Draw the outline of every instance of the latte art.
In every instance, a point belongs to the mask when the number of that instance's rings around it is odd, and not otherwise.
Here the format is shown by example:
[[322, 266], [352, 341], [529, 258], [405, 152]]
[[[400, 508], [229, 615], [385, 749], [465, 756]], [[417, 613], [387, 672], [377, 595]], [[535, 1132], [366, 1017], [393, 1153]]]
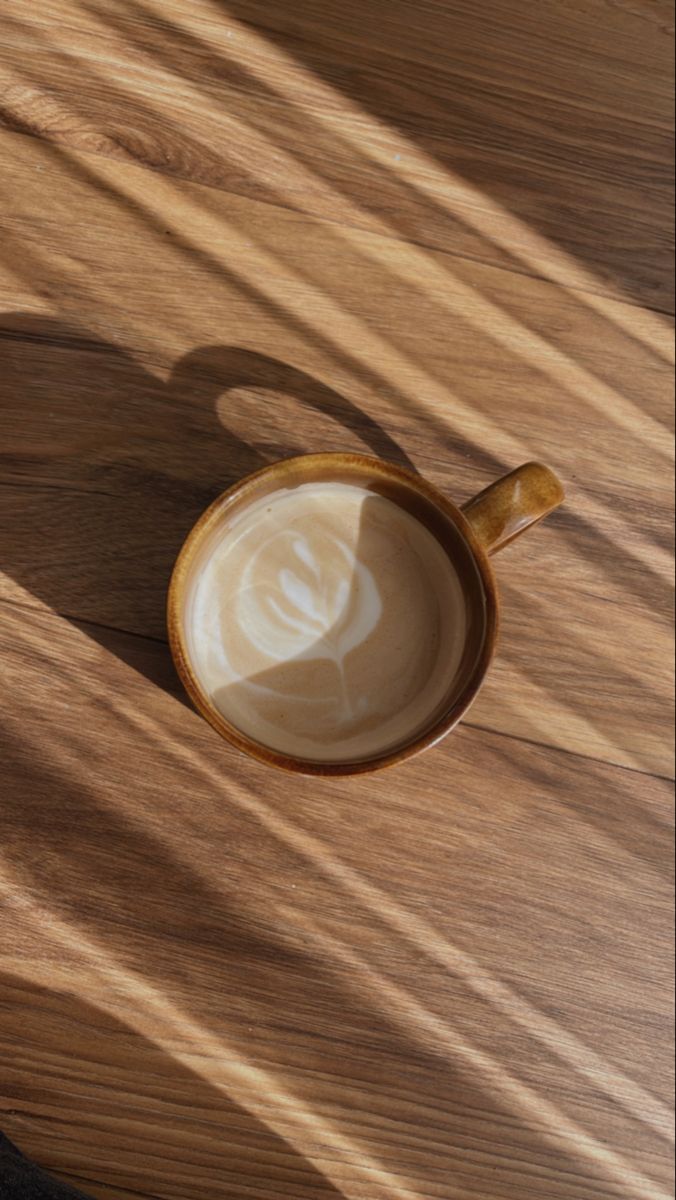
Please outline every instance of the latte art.
[[430, 532], [400, 506], [356, 486], [334, 483], [304, 484], [250, 505], [227, 523], [213, 539], [193, 585], [188, 614], [189, 646], [196, 673], [213, 701], [229, 722], [264, 745], [313, 761], [369, 758], [393, 747], [430, 721], [446, 696], [460, 662], [466, 634], [465, 604], [459, 580], [447, 555]]
[[[345, 541], [318, 528], [312, 537], [284, 530], [271, 537], [254, 554], [243, 575], [243, 586], [236, 599], [237, 625], [254, 647], [279, 663], [294, 658], [314, 659], [328, 657], [341, 667], [347, 653], [362, 642], [376, 626], [382, 615], [382, 602], [373, 576], [368, 568], [357, 560], [353, 551]], [[276, 578], [269, 576], [269, 562], [281, 559], [291, 565], [279, 567]]]

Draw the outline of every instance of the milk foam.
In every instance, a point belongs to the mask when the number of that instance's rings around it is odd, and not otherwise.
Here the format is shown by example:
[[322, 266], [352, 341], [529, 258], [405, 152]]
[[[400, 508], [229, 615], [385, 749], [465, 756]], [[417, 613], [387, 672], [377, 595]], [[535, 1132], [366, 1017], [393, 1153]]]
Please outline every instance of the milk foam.
[[460, 661], [467, 631], [463, 590], [450, 560], [432, 534], [397, 504], [353, 485], [315, 482], [279, 492], [248, 507], [224, 524], [212, 540], [192, 584], [188, 608], [189, 649], [194, 668], [207, 693], [229, 722], [267, 747], [314, 761], [342, 761], [373, 757], [410, 738], [429, 722], [448, 692]]

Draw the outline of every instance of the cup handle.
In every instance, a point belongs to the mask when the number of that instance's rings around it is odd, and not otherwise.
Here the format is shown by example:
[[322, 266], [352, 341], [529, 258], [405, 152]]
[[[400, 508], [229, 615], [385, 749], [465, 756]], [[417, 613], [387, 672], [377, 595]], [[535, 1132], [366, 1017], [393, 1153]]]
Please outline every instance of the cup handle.
[[490, 555], [497, 553], [526, 530], [543, 519], [563, 502], [565, 494], [562, 484], [557, 477], [548, 467], [536, 462], [529, 462], [506, 475], [488, 487], [461, 508], [483, 550]]

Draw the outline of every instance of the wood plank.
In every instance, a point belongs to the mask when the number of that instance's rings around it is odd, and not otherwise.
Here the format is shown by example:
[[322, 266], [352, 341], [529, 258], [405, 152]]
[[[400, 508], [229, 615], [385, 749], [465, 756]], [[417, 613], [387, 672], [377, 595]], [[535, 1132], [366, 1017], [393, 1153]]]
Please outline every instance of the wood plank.
[[[5, 605], [1, 633], [2, 688], [15, 699], [3, 722], [7, 784], [2, 881], [5, 910], [0, 1027], [6, 1132], [49, 1166], [121, 1187], [167, 1196], [321, 1195], [459, 1197], [555, 1197], [584, 1200], [627, 1195], [624, 1180], [646, 1176], [665, 1188], [670, 1165], [661, 1140], [670, 1085], [667, 974], [669, 867], [667, 785], [465, 728], [441, 752], [445, 787], [431, 755], [402, 769], [394, 792], [387, 774], [363, 787], [355, 839], [355, 789], [349, 782], [283, 781], [225, 749], [184, 706], [123, 660], [123, 634], [107, 649], [59, 617]], [[623, 1151], [604, 1157], [602, 1141]]]

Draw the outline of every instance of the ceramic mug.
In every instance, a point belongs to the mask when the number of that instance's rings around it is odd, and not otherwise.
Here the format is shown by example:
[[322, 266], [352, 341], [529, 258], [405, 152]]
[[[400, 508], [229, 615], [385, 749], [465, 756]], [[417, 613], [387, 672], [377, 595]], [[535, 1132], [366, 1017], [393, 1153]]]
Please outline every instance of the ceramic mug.
[[[435, 745], [452, 730], [468, 710], [483, 683], [495, 651], [499, 610], [498, 590], [489, 558], [560, 505], [564, 498], [563, 486], [551, 470], [539, 463], [529, 462], [497, 481], [460, 508], [422, 478], [412, 472], [372, 457], [346, 453], [325, 453], [283, 460], [246, 478], [220, 496], [199, 519], [184, 543], [174, 569], [168, 594], [168, 631], [171, 650], [180, 678], [195, 707], [227, 742], [264, 763], [302, 774], [326, 776], [356, 775], [394, 765]], [[266, 747], [230, 724], [205, 691], [191, 662], [187, 632], [187, 603], [193, 574], [211, 536], [248, 506], [307, 483], [348, 483], [390, 500], [418, 519], [434, 536], [451, 559], [464, 587], [468, 619], [464, 651], [441, 715], [437, 711], [431, 725], [389, 751], [363, 761], [315, 762]]]

